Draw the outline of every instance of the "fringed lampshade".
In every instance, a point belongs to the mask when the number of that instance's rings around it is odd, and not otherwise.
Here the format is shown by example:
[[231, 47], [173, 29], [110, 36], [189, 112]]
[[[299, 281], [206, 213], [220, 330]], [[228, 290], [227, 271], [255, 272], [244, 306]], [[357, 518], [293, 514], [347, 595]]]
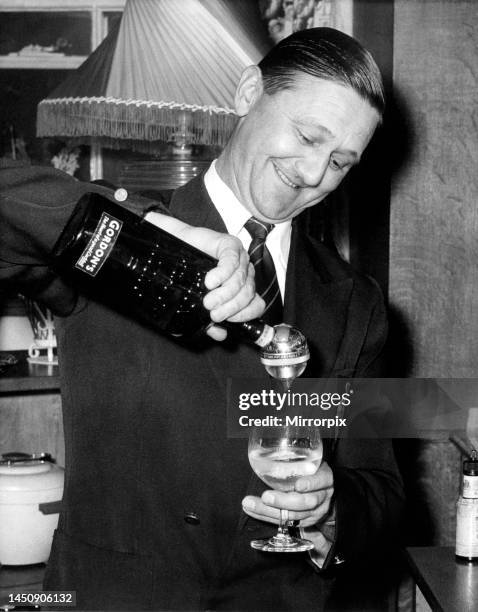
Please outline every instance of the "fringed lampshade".
[[111, 33], [92, 55], [63, 83], [38, 105], [37, 136], [92, 137], [126, 143], [133, 141], [170, 141], [183, 138], [191, 144], [224, 145], [236, 121], [233, 105], [235, 87], [244, 68], [259, 61], [270, 45], [260, 17], [257, 0], [128, 0], [119, 29]]

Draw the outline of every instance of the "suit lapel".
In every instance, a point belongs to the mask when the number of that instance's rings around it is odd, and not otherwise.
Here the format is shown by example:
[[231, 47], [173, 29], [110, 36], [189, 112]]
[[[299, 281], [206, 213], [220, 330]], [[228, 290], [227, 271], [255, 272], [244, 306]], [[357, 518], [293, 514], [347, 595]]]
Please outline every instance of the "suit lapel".
[[171, 200], [170, 209], [173, 215], [194, 226], [200, 226], [215, 230], [215, 231], [227, 233], [227, 230], [221, 217], [217, 211], [210, 198], [205, 187], [204, 180], [204, 172], [203, 172], [185, 185], [181, 187], [174, 192]]
[[[308, 234], [301, 224], [300, 218], [293, 221], [290, 253], [287, 272], [284, 310], [286, 322], [297, 326], [307, 338], [311, 355], [309, 364], [303, 375], [304, 378], [337, 377], [341, 375], [340, 367], [343, 341], [348, 320], [350, 300], [353, 286], [353, 280], [341, 265], [337, 266], [336, 257], [321, 243]], [[330, 461], [333, 455], [334, 443], [333, 438], [324, 438], [324, 461]]]
[[341, 344], [345, 331], [353, 282], [345, 267], [336, 263], [336, 257], [323, 245], [308, 234], [297, 219], [293, 224], [289, 261], [286, 281], [285, 316], [286, 322], [297, 326], [307, 337], [311, 353], [311, 360], [303, 376], [307, 377], [331, 376], [338, 361]]

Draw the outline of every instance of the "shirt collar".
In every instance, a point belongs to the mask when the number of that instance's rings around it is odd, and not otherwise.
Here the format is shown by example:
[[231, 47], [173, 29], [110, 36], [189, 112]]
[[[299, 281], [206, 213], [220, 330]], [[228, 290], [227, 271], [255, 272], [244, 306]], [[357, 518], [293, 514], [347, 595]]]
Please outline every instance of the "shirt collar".
[[[237, 237], [241, 240], [244, 247], [247, 251], [252, 240], [249, 232], [244, 228], [244, 224], [251, 218], [251, 214], [236, 197], [232, 191], [219, 176], [216, 169], [215, 159], [204, 176], [205, 187], [213, 204], [221, 217], [227, 229], [228, 233]], [[285, 292], [286, 273], [291, 239], [291, 220], [276, 224], [267, 237], [266, 243], [273, 259], [282, 296]]]
[[[229, 234], [237, 236], [251, 215], [250, 211], [240, 202], [233, 192], [221, 178], [216, 169], [216, 160], [213, 160], [204, 177], [204, 181], [206, 189], [214, 205], [221, 217], [227, 229]], [[275, 225], [268, 238], [273, 236], [276, 242], [283, 245], [282, 249], [288, 253], [287, 241], [290, 242], [291, 220], [289, 220]]]
[[213, 203], [221, 217], [227, 229], [229, 234], [237, 236], [247, 220], [251, 217], [251, 213], [247, 210], [237, 198], [233, 192], [220, 177], [216, 169], [216, 160], [214, 160], [208, 169], [204, 177], [204, 182], [208, 193]]

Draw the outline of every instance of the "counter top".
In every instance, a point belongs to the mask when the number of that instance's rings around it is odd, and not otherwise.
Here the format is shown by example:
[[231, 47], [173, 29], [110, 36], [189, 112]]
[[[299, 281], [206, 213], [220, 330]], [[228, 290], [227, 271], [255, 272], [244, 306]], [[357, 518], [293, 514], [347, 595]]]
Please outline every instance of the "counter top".
[[456, 561], [453, 547], [414, 547], [406, 549], [410, 570], [415, 581], [433, 611], [438, 612], [475, 612], [478, 608], [478, 566], [473, 564], [460, 563]]
[[18, 359], [18, 363], [12, 366], [7, 366], [4, 371], [0, 374], [0, 393], [19, 393], [45, 391], [59, 391], [59, 373], [57, 365], [45, 364], [32, 364], [27, 361], [28, 354], [27, 351], [11, 351], [7, 353], [14, 355]]

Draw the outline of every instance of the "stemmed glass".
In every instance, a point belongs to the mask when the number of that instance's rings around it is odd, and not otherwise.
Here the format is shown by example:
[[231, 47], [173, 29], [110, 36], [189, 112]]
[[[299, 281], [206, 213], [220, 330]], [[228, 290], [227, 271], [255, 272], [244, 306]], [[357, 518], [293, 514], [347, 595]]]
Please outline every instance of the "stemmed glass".
[[[253, 470], [262, 481], [274, 489], [286, 492], [293, 491], [296, 482], [300, 477], [313, 475], [318, 469], [322, 460], [323, 448], [322, 442], [318, 428], [308, 427], [282, 426], [284, 427], [254, 427], [250, 433], [248, 451], [249, 460]], [[251, 541], [251, 546], [255, 549], [268, 552], [302, 552], [313, 548], [313, 543], [307, 540], [291, 536], [288, 527], [288, 511], [281, 509], [278, 531], [272, 538], [260, 539]]]

